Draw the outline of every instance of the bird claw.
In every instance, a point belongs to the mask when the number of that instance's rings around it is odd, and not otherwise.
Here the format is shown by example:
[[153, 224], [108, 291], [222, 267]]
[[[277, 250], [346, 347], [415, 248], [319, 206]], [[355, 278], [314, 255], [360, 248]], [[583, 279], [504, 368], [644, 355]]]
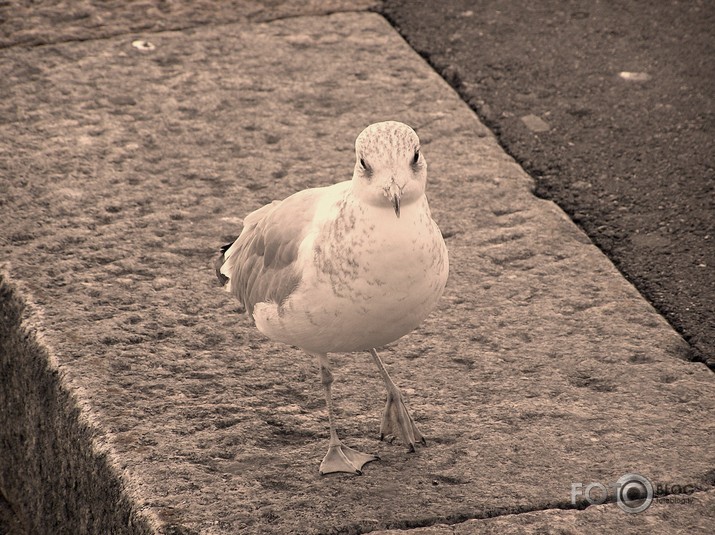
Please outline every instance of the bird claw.
[[384, 435], [382, 432], [380, 435], [380, 441], [384, 441], [390, 444], [392, 444], [396, 438], [394, 435]]

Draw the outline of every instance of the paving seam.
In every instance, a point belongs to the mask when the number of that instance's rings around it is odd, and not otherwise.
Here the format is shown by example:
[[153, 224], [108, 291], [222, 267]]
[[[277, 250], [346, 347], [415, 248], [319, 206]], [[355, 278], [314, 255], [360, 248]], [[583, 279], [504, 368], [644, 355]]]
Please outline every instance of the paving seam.
[[[466, 514], [462, 515], [458, 514], [450, 517], [425, 519], [407, 520], [391, 525], [368, 531], [360, 531], [359, 527], [347, 527], [343, 530], [335, 533], [344, 534], [355, 533], [366, 534], [391, 530], [399, 530], [407, 532], [416, 529], [441, 525], [449, 527], [458, 526], [472, 520], [485, 520], [508, 516], [516, 516], [533, 513], [552, 511], [584, 511], [590, 508], [601, 506], [615, 505], [618, 501], [613, 497], [609, 496], [604, 502], [591, 504], [585, 501], [574, 504], [568, 501], [557, 503], [548, 504], [542, 507], [518, 507], [511, 510], [491, 510], [486, 513], [473, 515]], [[706, 487], [695, 485], [695, 490], [690, 493], [677, 493], [667, 492], [659, 495], [655, 498], [662, 498], [684, 496], [691, 496], [712, 491], [715, 486]]]
[[[362, 531], [359, 526], [348, 526], [343, 530], [336, 533], [358, 533], [365, 534], [397, 529], [407, 532], [415, 529], [439, 525], [458, 526], [472, 520], [484, 520], [507, 516], [515, 516], [537, 512], [554, 511], [584, 511], [592, 507], [617, 504], [615, 496], [610, 496], [602, 503], [592, 504], [583, 499], [575, 504], [568, 501], [544, 504], [543, 506], [527, 506], [498, 509], [493, 509], [481, 514], [458, 513], [445, 517], [435, 517], [424, 519], [406, 519], [394, 524], [372, 530]], [[701, 477], [700, 483], [686, 483], [680, 487], [692, 486], [694, 490], [689, 493], [667, 491], [654, 497], [658, 499], [663, 498], [681, 496], [690, 496], [709, 492], [715, 489], [715, 474], [709, 473]], [[701, 483], [709, 479], [714, 479], [713, 483]]]
[[[386, 17], [375, 8], [368, 8], [364, 9], [355, 9], [323, 11], [312, 13], [288, 14], [263, 19], [259, 17], [254, 19], [247, 18], [221, 22], [212, 21], [210, 22], [169, 28], [153, 29], [152, 28], [121, 31], [97, 37], [60, 39], [53, 41], [38, 43], [16, 43], [4, 46], [0, 46], [0, 50], [10, 50], [16, 48], [23, 48], [32, 49], [63, 44], [102, 41], [123, 36], [158, 35], [170, 32], [179, 32], [201, 28], [215, 27], [219, 28], [236, 24], [268, 24], [288, 20], [311, 17], [325, 17], [338, 14], [359, 13], [375, 13], [386, 19]], [[405, 39], [397, 32], [400, 37]]]

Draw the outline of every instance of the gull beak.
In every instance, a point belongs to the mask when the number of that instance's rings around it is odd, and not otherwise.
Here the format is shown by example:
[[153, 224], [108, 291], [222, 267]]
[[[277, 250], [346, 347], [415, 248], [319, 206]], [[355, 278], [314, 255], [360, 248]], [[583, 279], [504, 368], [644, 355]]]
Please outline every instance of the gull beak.
[[394, 180], [387, 189], [387, 194], [394, 209], [395, 213], [398, 218], [400, 217], [400, 200], [402, 193], [401, 189]]

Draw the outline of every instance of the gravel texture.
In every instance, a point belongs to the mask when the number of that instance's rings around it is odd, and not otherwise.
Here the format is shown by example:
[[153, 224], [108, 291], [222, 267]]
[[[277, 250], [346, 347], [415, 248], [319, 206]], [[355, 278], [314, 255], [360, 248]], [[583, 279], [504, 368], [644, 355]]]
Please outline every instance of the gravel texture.
[[[118, 503], [106, 490], [120, 488], [123, 514], [93, 519], [95, 532], [156, 530], [165, 533], [352, 533], [444, 523], [544, 509], [569, 508], [571, 482], [612, 481], [632, 470], [660, 482], [694, 485], [699, 496], [711, 488], [713, 377], [704, 365], [687, 361], [688, 346], [555, 204], [534, 197], [533, 183], [442, 79], [375, 13], [346, 13], [254, 23], [244, 22], [141, 34], [155, 46], [151, 51], [132, 47], [133, 35], [0, 51], [0, 120], [3, 230], [0, 251], [8, 311], [22, 309], [18, 296], [31, 305], [20, 324], [4, 311], [8, 332], [22, 332], [32, 351], [3, 350], [1, 365], [19, 376], [1, 391], [15, 403], [26, 394], [14, 385], [54, 378], [52, 386], [27, 399], [27, 410], [1, 412], [0, 439], [4, 449], [23, 452], [16, 464], [3, 457], [0, 484], [3, 494], [31, 533], [53, 533], [61, 519], [82, 522], [82, 497], [93, 489], [107, 511]], [[320, 477], [317, 468], [327, 446], [327, 420], [316, 365], [299, 350], [268, 342], [238, 311], [237, 303], [215, 285], [212, 262], [217, 246], [236, 235], [243, 215], [267, 202], [307, 187], [328, 184], [351, 176], [353, 139], [366, 124], [390, 118], [416, 127], [430, 168], [429, 196], [434, 215], [448, 239], [452, 272], [439, 309], [416, 331], [381, 352], [430, 443], [416, 454], [376, 440], [384, 393], [367, 355], [334, 355], [339, 430], [348, 445], [379, 453], [383, 460], [366, 466], [364, 477]], [[33, 462], [56, 468], [59, 486], [33, 470]], [[33, 424], [38, 413], [48, 418], [47, 428]]]

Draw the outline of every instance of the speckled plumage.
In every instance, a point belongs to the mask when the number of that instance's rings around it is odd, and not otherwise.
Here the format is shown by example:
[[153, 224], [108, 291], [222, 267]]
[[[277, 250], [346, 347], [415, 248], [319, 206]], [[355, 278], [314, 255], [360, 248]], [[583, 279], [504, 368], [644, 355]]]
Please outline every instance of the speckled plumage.
[[413, 330], [434, 308], [444, 289], [448, 275], [448, 255], [440, 230], [432, 219], [425, 194], [426, 166], [416, 133], [405, 124], [390, 121], [368, 126], [356, 139], [356, 161], [352, 180], [299, 192], [282, 201], [276, 201], [248, 215], [239, 238], [221, 254], [218, 267], [219, 277], [242, 303], [260, 331], [274, 340], [297, 346], [319, 358], [331, 423], [331, 441], [328, 454], [321, 465], [321, 474], [342, 471], [359, 473], [362, 465], [377, 458], [346, 448], [338, 439], [334, 428], [330, 387], [332, 380], [327, 353], [370, 350], [388, 389], [388, 400], [380, 434], [397, 433], [413, 451], [416, 443], [423, 440], [374, 348], [394, 341]]

